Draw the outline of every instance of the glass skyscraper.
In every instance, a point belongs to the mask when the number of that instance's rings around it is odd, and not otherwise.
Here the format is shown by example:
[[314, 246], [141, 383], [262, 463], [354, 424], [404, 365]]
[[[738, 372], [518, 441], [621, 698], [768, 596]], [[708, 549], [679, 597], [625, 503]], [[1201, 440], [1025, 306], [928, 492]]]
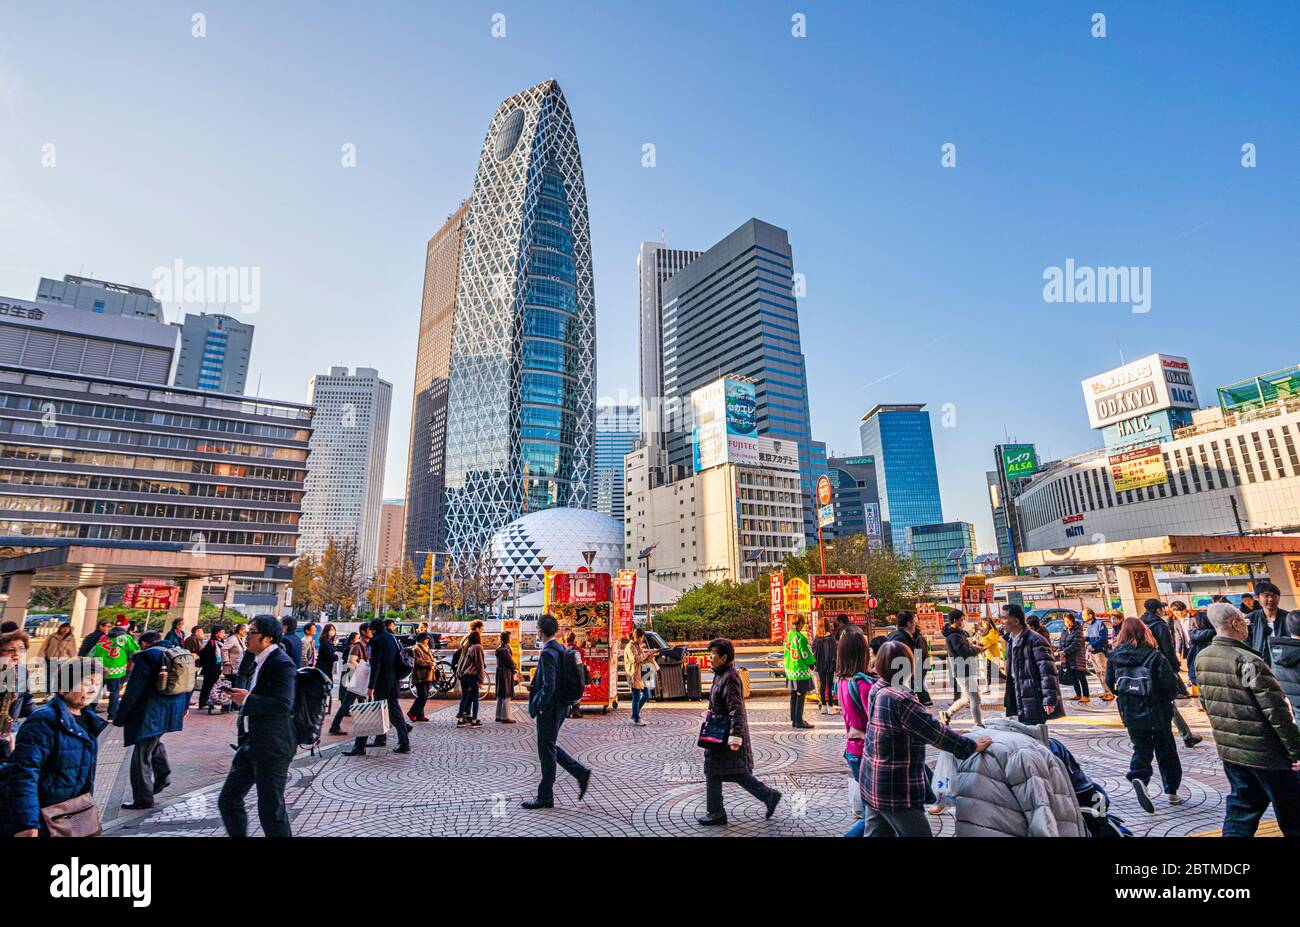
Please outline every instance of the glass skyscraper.
[[976, 542], [973, 524], [966, 522], [950, 522], [930, 525], [914, 525], [909, 529], [911, 554], [932, 572], [932, 581], [950, 583], [959, 582], [964, 574], [975, 570]]
[[664, 286], [667, 280], [702, 253], [694, 250], [669, 249], [663, 242], [642, 242], [638, 256], [640, 364], [643, 439], [647, 445], [659, 449], [663, 447], [664, 416], [662, 406], [663, 392], [662, 308]]
[[641, 436], [641, 406], [637, 404], [600, 403], [596, 410], [595, 455], [595, 510], [622, 521], [624, 514], [625, 480], [625, 456], [635, 448]]
[[812, 441], [805, 365], [801, 348], [797, 306], [793, 291], [793, 258], [786, 230], [753, 218], [672, 275], [663, 284], [662, 339], [664, 412], [668, 465], [684, 473], [692, 468], [690, 392], [732, 374], [753, 381], [757, 387], [756, 434], [793, 441], [798, 445], [805, 543], [817, 543], [813, 501], [816, 479], [826, 468], [825, 444]]
[[862, 454], [875, 458], [882, 518], [895, 551], [907, 553], [910, 541], [908, 529], [917, 525], [932, 525], [943, 521], [938, 479], [929, 414], [922, 403], [877, 405], [863, 416], [860, 432]]
[[595, 345], [594, 287], [585, 185], [577, 138], [569, 109], [558, 83], [550, 79], [503, 101], [493, 117], [483, 147], [466, 218], [458, 276], [448, 395], [445, 464], [446, 546], [455, 555], [484, 551], [494, 531], [524, 512], [559, 506], [590, 508], [593, 488]]

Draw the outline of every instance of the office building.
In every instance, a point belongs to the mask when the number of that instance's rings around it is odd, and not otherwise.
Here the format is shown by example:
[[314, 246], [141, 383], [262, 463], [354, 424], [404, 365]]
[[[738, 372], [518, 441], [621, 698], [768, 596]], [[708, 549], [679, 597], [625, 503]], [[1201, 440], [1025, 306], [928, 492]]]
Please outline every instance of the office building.
[[309, 381], [308, 400], [315, 410], [298, 552], [322, 555], [331, 537], [337, 542], [348, 536], [357, 544], [364, 576], [373, 574], [378, 547], [379, 526], [392, 388], [373, 368], [356, 368], [355, 372], [337, 366]]
[[181, 323], [171, 323], [180, 330], [181, 345], [173, 381], [176, 386], [242, 395], [246, 388], [254, 327], [223, 314], [187, 313]]
[[450, 374], [453, 323], [469, 201], [465, 199], [427, 243], [425, 269], [408, 450], [405, 540], [405, 552], [416, 570], [422, 570], [429, 553], [446, 549], [444, 488], [448, 391]]
[[909, 526], [908, 548], [913, 556], [933, 577], [932, 582], [950, 583], [959, 582], [963, 574], [976, 571], [977, 551], [974, 526], [967, 522], [948, 522], [946, 523]]
[[40, 278], [36, 298], [38, 302], [63, 306], [102, 315], [164, 323], [162, 305], [148, 289], [73, 275], [65, 275], [61, 281], [45, 278]]
[[623, 518], [625, 489], [624, 458], [640, 441], [642, 406], [635, 404], [599, 403], [596, 410], [595, 467], [595, 509], [621, 522]]
[[794, 443], [798, 450], [805, 542], [815, 544], [816, 528], [812, 499], [817, 478], [825, 469], [825, 446], [811, 437], [807, 383], [800, 338], [797, 306], [793, 293], [793, 258], [786, 230], [752, 218], [670, 277], [663, 284], [662, 322], [663, 384], [667, 463], [671, 479], [692, 466], [692, 447], [689, 397], [693, 391], [724, 376], [738, 376], [755, 384], [754, 415], [755, 434]]
[[0, 297], [0, 363], [38, 370], [102, 377], [132, 382], [167, 384], [176, 348], [176, 329], [141, 318], [95, 314], [56, 303], [36, 302]]
[[702, 252], [669, 248], [662, 242], [642, 242], [638, 256], [640, 373], [643, 439], [648, 446], [663, 447], [664, 439], [663, 390], [662, 309], [664, 283], [698, 256]]
[[1035, 446], [1031, 444], [1002, 444], [994, 447], [995, 469], [986, 472], [992, 517], [996, 538], [999, 563], [1016, 569], [1016, 554], [1024, 548], [1024, 536], [1016, 505], [1018, 498], [1040, 468]]
[[875, 458], [882, 518], [893, 549], [897, 552], [906, 552], [909, 539], [908, 529], [915, 525], [932, 525], [943, 521], [939, 487], [929, 413], [923, 404], [877, 404], [863, 416], [860, 433], [862, 455]]
[[527, 511], [566, 506], [588, 509], [592, 504], [595, 395], [595, 303], [586, 191], [576, 131], [560, 85], [549, 79], [504, 101], [493, 116], [484, 142], [465, 221], [464, 241], [458, 274], [448, 397], [444, 492], [447, 549], [454, 555], [481, 553], [496, 530]]
[[[1025, 534], [1025, 550], [1061, 549], [1094, 542], [1099, 536], [1110, 543], [1160, 535], [1300, 534], [1300, 400], [1285, 389], [1269, 398], [1266, 387], [1246, 381], [1220, 391], [1221, 405], [1194, 411], [1190, 425], [1176, 429], [1170, 439], [1127, 448], [1103, 447], [1042, 466], [1015, 502]], [[1255, 394], [1242, 402], [1241, 391]]]
[[382, 500], [377, 551], [375, 561], [377, 567], [385, 569], [400, 567], [404, 554], [403, 536], [404, 532], [406, 506], [403, 499]]
[[636, 560], [641, 551], [653, 545], [648, 566], [655, 580], [681, 592], [709, 581], [753, 581], [762, 571], [777, 568], [786, 556], [804, 549], [803, 504], [796, 456], [790, 454], [781, 465], [745, 466], [725, 461], [671, 483], [654, 483], [651, 472], [650, 448], [640, 447], [626, 457], [627, 491], [624, 522], [624, 558], [628, 566], [646, 566]]
[[858, 455], [847, 457], [830, 457], [827, 461], [827, 473], [832, 483], [835, 524], [823, 530], [823, 537], [830, 539], [846, 538], [861, 535], [867, 538], [869, 549], [878, 550], [885, 548], [874, 457]]

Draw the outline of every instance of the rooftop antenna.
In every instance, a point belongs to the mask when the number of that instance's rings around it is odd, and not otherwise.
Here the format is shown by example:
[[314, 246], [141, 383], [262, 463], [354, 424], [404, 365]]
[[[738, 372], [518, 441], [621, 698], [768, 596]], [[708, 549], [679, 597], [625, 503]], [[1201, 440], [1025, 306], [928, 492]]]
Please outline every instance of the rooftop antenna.
[[1118, 334], [1116, 334], [1116, 342], [1120, 357], [1121, 365], [1126, 363], [1123, 350], [1120, 341]]
[[660, 238], [661, 244], [666, 244], [665, 230], [664, 227], [661, 227], [661, 234]]

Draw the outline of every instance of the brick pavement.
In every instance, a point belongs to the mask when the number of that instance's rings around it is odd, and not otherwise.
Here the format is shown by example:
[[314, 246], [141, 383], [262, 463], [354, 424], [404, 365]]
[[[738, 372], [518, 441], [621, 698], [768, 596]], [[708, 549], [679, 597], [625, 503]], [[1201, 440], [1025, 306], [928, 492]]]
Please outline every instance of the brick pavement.
[[[350, 738], [328, 738], [321, 756], [300, 755], [293, 765], [287, 796], [295, 834], [306, 836], [385, 836], [390, 835], [835, 836], [852, 824], [842, 752], [843, 728], [840, 718], [808, 713], [814, 731], [789, 729], [784, 699], [754, 698], [748, 702], [757, 774], [786, 795], [773, 820], [764, 821], [761, 806], [734, 786], [725, 786], [730, 826], [705, 830], [694, 822], [704, 809], [701, 751], [693, 744], [704, 703], [655, 703], [645, 709], [646, 727], [631, 726], [625, 708], [605, 716], [594, 714], [564, 724], [560, 743], [595, 771], [587, 798], [579, 804], [573, 780], [560, 771], [555, 810], [528, 812], [517, 804], [533, 794], [538, 773], [533, 726], [521, 702], [514, 705], [515, 725], [499, 725], [488, 719], [478, 730], [454, 727], [454, 703], [446, 702], [412, 733], [413, 753], [401, 756], [373, 748], [367, 758], [340, 757]], [[1069, 746], [1087, 772], [1110, 792], [1115, 810], [1138, 835], [1187, 836], [1209, 833], [1222, 826], [1225, 782], [1202, 712], [1183, 701], [1185, 717], [1207, 741], [1193, 750], [1179, 748], [1185, 771], [1182, 806], [1172, 807], [1156, 796], [1157, 813], [1143, 814], [1123, 777], [1128, 763], [1128, 742], [1113, 705], [1094, 700], [1090, 706], [1070, 705], [1071, 717], [1051, 723], [1052, 732]], [[230, 759], [234, 716], [190, 715], [185, 732], [167, 739], [178, 779], [153, 811], [120, 813], [107, 809], [106, 834], [124, 836], [223, 835], [214, 801]], [[123, 793], [126, 776], [121, 747], [105, 746], [100, 782], [115, 778], [114, 793]], [[931, 819], [939, 835], [952, 834], [951, 814]]]

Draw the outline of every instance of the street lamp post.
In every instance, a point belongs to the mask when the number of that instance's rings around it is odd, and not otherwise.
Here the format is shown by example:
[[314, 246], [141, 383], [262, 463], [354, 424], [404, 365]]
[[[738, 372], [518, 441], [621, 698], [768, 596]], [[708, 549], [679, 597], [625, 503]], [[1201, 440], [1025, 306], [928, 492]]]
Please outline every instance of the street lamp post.
[[652, 573], [650, 565], [650, 555], [659, 542], [656, 542], [642, 549], [637, 557], [638, 561], [644, 560], [646, 564], [646, 625], [647, 629], [652, 629], [651, 614], [651, 581]]

